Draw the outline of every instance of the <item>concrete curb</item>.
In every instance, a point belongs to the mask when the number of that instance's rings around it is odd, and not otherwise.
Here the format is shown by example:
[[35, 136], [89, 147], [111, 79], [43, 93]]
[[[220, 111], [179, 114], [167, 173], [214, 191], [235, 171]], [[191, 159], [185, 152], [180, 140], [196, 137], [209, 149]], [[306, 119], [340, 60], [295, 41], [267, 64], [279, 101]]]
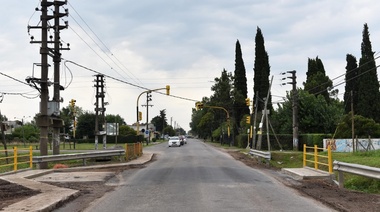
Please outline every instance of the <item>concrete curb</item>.
[[51, 170], [53, 169], [45, 170], [34, 170], [30, 169], [23, 171], [11, 173], [4, 175], [0, 176], [0, 179], [26, 187], [31, 189], [40, 191], [41, 193], [11, 205], [2, 209], [1, 211], [16, 212], [29, 211], [27, 212], [36, 211], [43, 212], [47, 211], [51, 211], [55, 208], [62, 203], [78, 196], [80, 192], [77, 190], [63, 188], [44, 183], [39, 182], [32, 179], [38, 177], [55, 172], [70, 172], [75, 171], [75, 172], [101, 168], [107, 168], [127, 166], [134, 165], [143, 165], [151, 161], [153, 157], [154, 153], [144, 153], [141, 157], [125, 163], [98, 165], [86, 167], [79, 167]]
[[327, 172], [319, 170], [317, 170], [307, 167], [303, 167], [305, 168], [283, 168], [282, 167], [281, 172], [290, 176], [294, 179], [297, 180], [319, 179], [332, 179], [332, 175]]

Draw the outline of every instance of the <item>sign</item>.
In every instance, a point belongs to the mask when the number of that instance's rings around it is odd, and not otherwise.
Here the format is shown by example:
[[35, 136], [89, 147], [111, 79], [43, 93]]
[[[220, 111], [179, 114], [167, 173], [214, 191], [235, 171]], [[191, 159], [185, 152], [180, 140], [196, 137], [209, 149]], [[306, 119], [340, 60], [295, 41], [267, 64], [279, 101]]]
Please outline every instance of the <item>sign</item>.
[[106, 123], [106, 129], [107, 135], [114, 136], [119, 135], [119, 123]]

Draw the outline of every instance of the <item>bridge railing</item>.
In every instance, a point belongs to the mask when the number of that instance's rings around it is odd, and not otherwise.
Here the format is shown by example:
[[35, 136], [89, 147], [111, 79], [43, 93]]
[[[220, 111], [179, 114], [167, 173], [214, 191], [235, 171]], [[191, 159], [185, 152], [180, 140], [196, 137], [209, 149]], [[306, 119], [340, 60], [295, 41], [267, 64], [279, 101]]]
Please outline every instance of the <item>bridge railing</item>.
[[[315, 147], [309, 147], [304, 144], [303, 153], [303, 166], [305, 167], [310, 163], [314, 165], [314, 169], [318, 170], [320, 167], [320, 165], [328, 167], [327, 168], [329, 173], [331, 174], [333, 173], [332, 164], [332, 157], [331, 150], [330, 146], [328, 146], [327, 151], [327, 157], [326, 155], [318, 154], [321, 152], [318, 150], [327, 150], [323, 148], [320, 148], [316, 145], [313, 146]], [[307, 151], [308, 149], [312, 149], [314, 151]]]

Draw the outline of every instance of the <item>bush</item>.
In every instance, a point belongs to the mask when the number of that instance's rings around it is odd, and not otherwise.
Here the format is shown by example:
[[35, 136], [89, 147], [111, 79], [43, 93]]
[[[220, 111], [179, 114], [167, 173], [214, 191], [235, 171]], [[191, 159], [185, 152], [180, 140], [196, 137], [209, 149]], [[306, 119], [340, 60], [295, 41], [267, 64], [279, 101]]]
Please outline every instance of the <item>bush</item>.
[[248, 143], [248, 134], [243, 134], [236, 136], [236, 142], [235, 142], [238, 148], [246, 148]]

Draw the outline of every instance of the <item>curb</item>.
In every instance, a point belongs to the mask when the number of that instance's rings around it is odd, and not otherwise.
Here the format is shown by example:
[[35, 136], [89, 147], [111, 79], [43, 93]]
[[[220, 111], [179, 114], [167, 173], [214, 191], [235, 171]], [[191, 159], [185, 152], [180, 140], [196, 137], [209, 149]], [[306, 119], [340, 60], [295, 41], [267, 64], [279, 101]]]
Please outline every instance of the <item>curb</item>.
[[1, 211], [50, 211], [54, 210], [57, 206], [76, 197], [80, 195], [80, 191], [71, 189], [63, 188], [40, 182], [34, 180], [32, 179], [38, 177], [55, 172], [61, 172], [82, 171], [101, 168], [107, 168], [127, 166], [134, 165], [143, 165], [151, 161], [154, 155], [153, 153], [144, 153], [141, 157], [131, 161], [124, 163], [88, 166], [90, 167], [77, 167], [61, 169], [37, 170], [33, 170], [29, 169], [24, 171], [15, 172], [0, 176], [0, 178], [9, 182], [13, 183], [35, 190], [41, 191], [41, 193], [21, 201], [8, 206], [1, 209]]

